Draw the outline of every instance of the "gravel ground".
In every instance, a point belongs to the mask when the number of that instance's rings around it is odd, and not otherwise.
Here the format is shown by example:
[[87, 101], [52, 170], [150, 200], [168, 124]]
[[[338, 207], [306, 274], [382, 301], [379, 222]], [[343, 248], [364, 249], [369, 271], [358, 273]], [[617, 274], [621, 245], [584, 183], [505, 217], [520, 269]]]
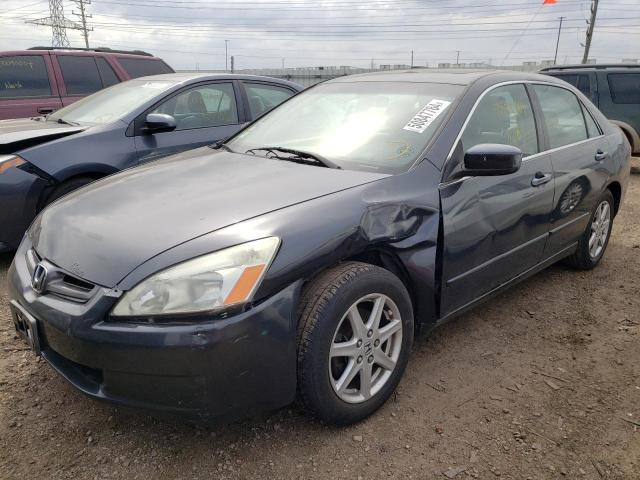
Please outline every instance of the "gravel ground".
[[179, 419], [164, 419], [94, 401], [81, 395], [35, 357], [15, 338], [8, 311], [5, 285], [10, 256], [0, 257], [0, 478], [149, 479], [271, 478], [374, 479], [380, 478], [425, 479], [439, 478], [588, 479], [640, 479], [640, 224], [640, 177], [635, 175], [620, 215], [616, 219], [612, 241], [602, 264], [594, 272], [578, 272], [556, 265], [439, 330], [429, 338], [418, 339], [407, 371], [396, 396], [373, 417], [356, 426], [342, 429], [326, 427], [306, 418], [295, 406], [261, 417], [227, 425], [207, 426], [189, 424]]

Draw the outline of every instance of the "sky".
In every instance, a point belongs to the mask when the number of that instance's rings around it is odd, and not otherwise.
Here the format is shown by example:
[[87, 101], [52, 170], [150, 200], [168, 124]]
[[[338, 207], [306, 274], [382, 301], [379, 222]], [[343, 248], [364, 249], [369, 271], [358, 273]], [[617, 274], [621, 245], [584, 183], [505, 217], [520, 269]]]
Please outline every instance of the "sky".
[[[554, 5], [543, 5], [543, 0], [220, 0], [93, 0], [86, 8], [91, 15], [89, 40], [92, 47], [105, 46], [117, 49], [141, 49], [162, 57], [175, 69], [223, 70], [233, 54], [236, 69], [331, 66], [377, 67], [382, 64], [410, 64], [412, 50], [414, 66], [433, 66], [446, 62], [453, 63], [490, 62], [495, 65], [518, 65], [525, 61], [553, 60], [555, 52], [560, 16], [564, 18], [558, 53], [558, 63], [580, 63], [592, 0], [558, 0]], [[618, 62], [624, 59], [640, 59], [640, 0], [600, 0], [590, 58], [603, 62]], [[16, 50], [38, 45], [51, 45], [51, 28], [24, 23], [49, 16], [48, 0], [3, 0], [0, 15], [0, 50]], [[63, 0], [65, 15], [70, 21], [77, 21], [78, 5], [70, 0]], [[69, 29], [67, 34], [72, 47], [83, 47], [84, 42], [79, 31]]]

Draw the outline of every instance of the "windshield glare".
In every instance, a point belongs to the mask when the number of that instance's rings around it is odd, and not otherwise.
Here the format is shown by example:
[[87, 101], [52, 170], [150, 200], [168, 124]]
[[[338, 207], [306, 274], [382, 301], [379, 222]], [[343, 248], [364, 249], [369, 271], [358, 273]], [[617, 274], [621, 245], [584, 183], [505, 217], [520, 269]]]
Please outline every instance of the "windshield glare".
[[230, 141], [229, 145], [236, 153], [267, 146], [289, 148], [321, 155], [344, 168], [396, 173], [407, 170], [422, 152], [441, 123], [454, 100], [463, 90], [463, 86], [444, 84], [397, 82], [337, 82], [320, 85], [293, 98], [262, 118]]
[[132, 80], [118, 84], [97, 92], [55, 112], [47, 117], [47, 121], [56, 121], [61, 120], [71, 123], [98, 125], [106, 124], [120, 119], [136, 109], [150, 99], [174, 86], [178, 82], [170, 81], [156, 81], [148, 80]]

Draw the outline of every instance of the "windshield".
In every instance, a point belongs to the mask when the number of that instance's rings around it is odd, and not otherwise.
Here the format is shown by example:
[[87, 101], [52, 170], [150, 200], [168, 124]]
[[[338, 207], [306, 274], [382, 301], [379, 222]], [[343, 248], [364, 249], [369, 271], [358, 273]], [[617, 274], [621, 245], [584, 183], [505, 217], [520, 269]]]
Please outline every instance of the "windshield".
[[[339, 82], [320, 85], [293, 98], [262, 118], [230, 141], [228, 145], [237, 153], [269, 146], [294, 149], [319, 155], [347, 169], [360, 169], [390, 173], [398, 173], [408, 169], [424, 149], [442, 121], [455, 98], [461, 93], [464, 87], [458, 85], [425, 83], [393, 82]], [[260, 150], [254, 154], [263, 155]]]
[[152, 98], [174, 86], [178, 83], [173, 81], [131, 80], [97, 92], [55, 112], [47, 117], [47, 121], [59, 121], [61, 123], [99, 125], [109, 123], [122, 118]]

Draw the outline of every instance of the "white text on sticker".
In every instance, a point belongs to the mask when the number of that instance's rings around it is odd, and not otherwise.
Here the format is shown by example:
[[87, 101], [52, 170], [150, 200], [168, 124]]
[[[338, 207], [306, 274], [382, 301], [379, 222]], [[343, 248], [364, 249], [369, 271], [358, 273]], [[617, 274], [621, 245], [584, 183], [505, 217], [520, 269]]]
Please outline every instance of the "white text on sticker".
[[403, 128], [405, 130], [412, 131], [418, 133], [423, 133], [429, 126], [452, 102], [436, 99], [432, 100], [419, 111]]

